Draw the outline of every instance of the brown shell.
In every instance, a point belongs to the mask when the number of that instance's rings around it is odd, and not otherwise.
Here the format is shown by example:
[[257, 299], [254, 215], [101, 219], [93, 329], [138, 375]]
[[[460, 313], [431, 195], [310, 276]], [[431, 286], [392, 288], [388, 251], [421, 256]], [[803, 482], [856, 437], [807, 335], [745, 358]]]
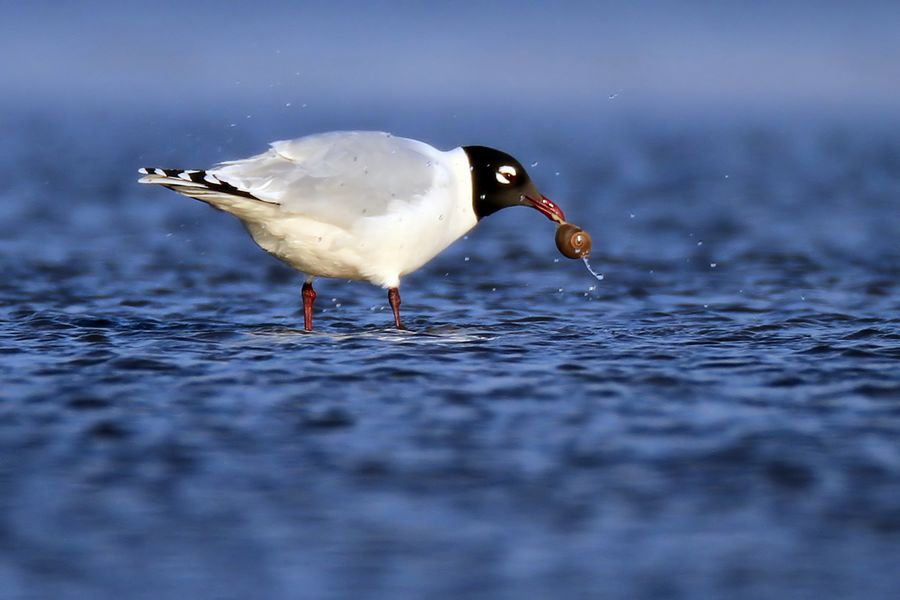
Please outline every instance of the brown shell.
[[588, 256], [592, 248], [592, 241], [590, 235], [579, 227], [570, 223], [564, 223], [557, 228], [555, 237], [556, 245], [560, 252], [565, 256], [572, 259], [579, 259]]

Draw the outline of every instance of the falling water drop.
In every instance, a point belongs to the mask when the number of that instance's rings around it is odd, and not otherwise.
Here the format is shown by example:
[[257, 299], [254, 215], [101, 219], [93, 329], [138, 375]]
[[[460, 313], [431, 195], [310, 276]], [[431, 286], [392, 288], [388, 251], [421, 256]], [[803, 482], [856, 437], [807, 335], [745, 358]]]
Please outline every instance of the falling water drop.
[[582, 261], [583, 261], [587, 269], [591, 274], [594, 277], [599, 281], [603, 281], [604, 275], [596, 272], [592, 268], [589, 262], [587, 257], [582, 257]]

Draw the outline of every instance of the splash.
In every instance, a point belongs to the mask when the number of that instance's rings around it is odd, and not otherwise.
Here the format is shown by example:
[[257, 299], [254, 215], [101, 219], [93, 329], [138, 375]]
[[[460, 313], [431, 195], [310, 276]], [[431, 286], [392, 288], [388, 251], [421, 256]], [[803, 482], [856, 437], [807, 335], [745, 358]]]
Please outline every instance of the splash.
[[593, 270], [589, 262], [587, 257], [582, 257], [582, 261], [583, 261], [587, 269], [591, 274], [594, 277], [599, 281], [604, 281], [604, 275], [597, 272]]

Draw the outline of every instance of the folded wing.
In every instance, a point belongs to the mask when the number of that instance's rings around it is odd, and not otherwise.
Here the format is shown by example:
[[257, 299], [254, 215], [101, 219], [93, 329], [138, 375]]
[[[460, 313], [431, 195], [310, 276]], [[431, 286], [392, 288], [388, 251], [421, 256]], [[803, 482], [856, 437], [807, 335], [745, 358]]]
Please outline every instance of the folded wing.
[[440, 152], [424, 143], [379, 132], [333, 132], [273, 143], [269, 151], [247, 159], [222, 163], [207, 171], [213, 177], [261, 200], [278, 205], [285, 213], [301, 215], [349, 229], [361, 218], [384, 216], [406, 208], [411, 203], [417, 203], [436, 190], [450, 185], [450, 173], [440, 158]]

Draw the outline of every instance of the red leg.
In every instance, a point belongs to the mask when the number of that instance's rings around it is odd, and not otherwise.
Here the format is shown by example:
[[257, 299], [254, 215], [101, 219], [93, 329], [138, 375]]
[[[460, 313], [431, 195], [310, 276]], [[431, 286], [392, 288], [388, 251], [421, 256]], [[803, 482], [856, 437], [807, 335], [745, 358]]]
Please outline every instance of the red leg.
[[396, 327], [399, 329], [404, 329], [400, 316], [400, 306], [401, 302], [399, 290], [397, 287], [389, 288], [388, 297], [393, 313]]
[[302, 287], [303, 310], [304, 314], [304, 327], [306, 331], [312, 331], [313, 327], [313, 305], [317, 296], [314, 290], [311, 282], [305, 282]]

